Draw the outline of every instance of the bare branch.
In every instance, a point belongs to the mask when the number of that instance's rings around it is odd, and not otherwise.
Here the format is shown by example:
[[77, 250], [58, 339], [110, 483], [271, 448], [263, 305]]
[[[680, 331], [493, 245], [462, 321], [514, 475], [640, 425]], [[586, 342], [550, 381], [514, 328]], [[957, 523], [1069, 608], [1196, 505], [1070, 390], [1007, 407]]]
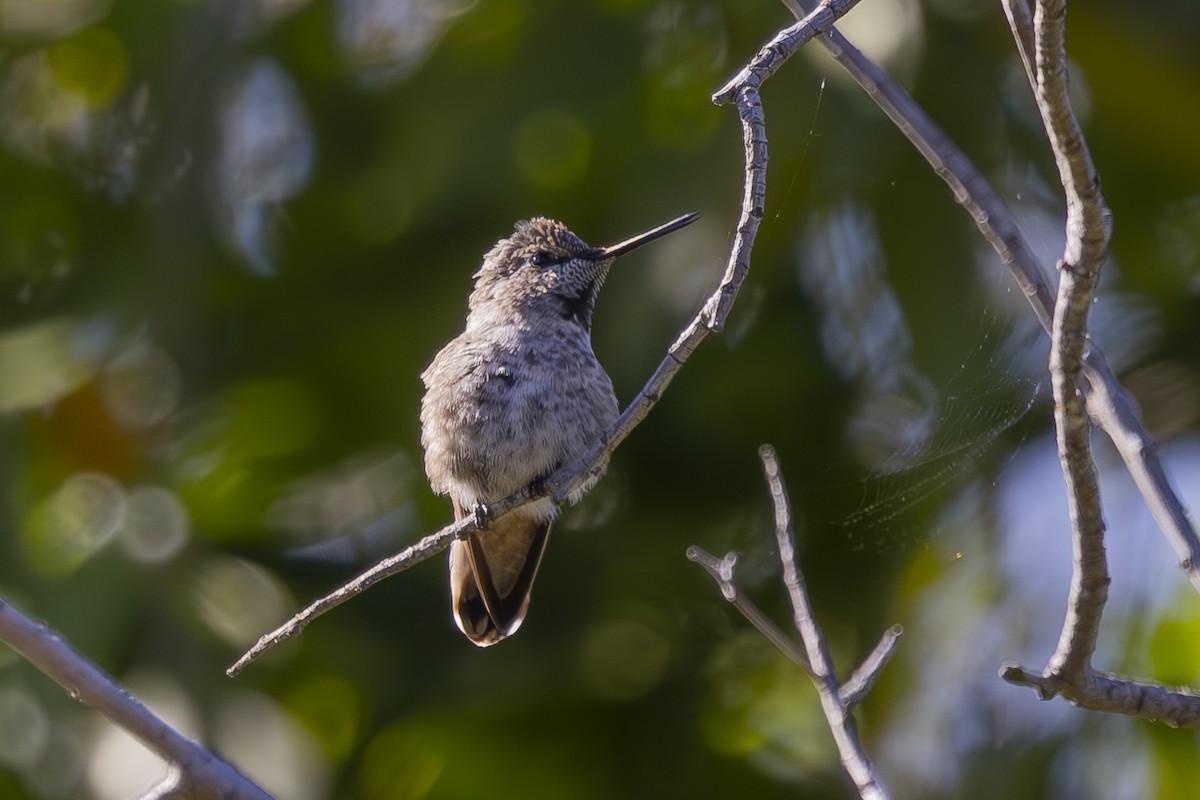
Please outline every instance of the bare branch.
[[232, 677], [277, 644], [299, 633], [309, 622], [385, 578], [405, 570], [445, 549], [454, 538], [461, 538], [476, 530], [486, 530], [488, 521], [529, 502], [548, 496], [559, 505], [590, 479], [597, 476], [613, 452], [654, 407], [677, 372], [710, 332], [721, 330], [749, 269], [752, 247], [764, 213], [767, 146], [764, 117], [757, 86], [802, 44], [818, 34], [819, 24], [826, 27], [855, 5], [858, 0], [828, 0], [813, 16], [818, 22], [807, 20], [784, 31], [779, 55], [769, 64], [743, 70], [750, 83], [723, 90], [732, 93], [713, 102], [736, 104], [742, 124], [745, 164], [745, 176], [740, 214], [726, 269], [716, 289], [675, 340], [652, 375], [616, 421], [606, 429], [583, 458], [556, 471], [546, 479], [484, 509], [477, 509], [461, 520], [427, 536], [405, 550], [381, 562], [304, 608], [276, 629], [262, 637], [226, 671]]
[[760, 452], [775, 514], [777, 547], [782, 566], [784, 583], [794, 610], [795, 625], [805, 649], [803, 653], [739, 591], [734, 581], [737, 554], [730, 553], [720, 560], [694, 544], [687, 549], [687, 558], [703, 566], [720, 588], [725, 599], [733, 605], [778, 649], [805, 669], [817, 690], [844, 768], [855, 784], [861, 797], [873, 800], [884, 800], [887, 796], [858, 737], [852, 713], [853, 707], [865, 697], [893, 652], [902, 629], [897, 625], [889, 628], [873, 651], [844, 686], [838, 684], [823, 632], [813, 616], [803, 577], [795, 558], [794, 537], [790, 508], [775, 452], [769, 445], [763, 445]]
[[234, 800], [270, 800], [270, 795], [243, 776], [234, 768], [177, 731], [150, 710], [96, 666], [72, 648], [59, 634], [25, 616], [0, 599], [0, 639], [83, 704], [96, 710], [138, 739], [147, 747], [168, 762], [173, 772], [168, 780], [175, 787], [188, 787], [193, 797], [219, 797]]
[[[1200, 728], [1200, 697], [1187, 690], [1096, 674], [1090, 666], [1109, 583], [1103, 540], [1104, 530], [1095, 468], [1090, 455], [1089, 432], [1080, 395], [1082, 366], [1088, 358], [1086, 334], [1087, 317], [1111, 232], [1111, 217], [1100, 191], [1099, 179], [1069, 100], [1064, 34], [1065, 0], [1039, 0], [1032, 27], [1036, 38], [1035, 93], [1060, 174], [1067, 205], [1067, 245], [1059, 265], [1060, 283], [1052, 330], [1051, 369], [1054, 387], [1056, 428], [1073, 530], [1073, 573], [1067, 614], [1056, 650], [1040, 675], [1011, 662], [1001, 666], [1000, 677], [1013, 684], [1034, 687], [1042, 700], [1059, 695], [1084, 708], [1136, 716], [1180, 727]], [[1089, 400], [1093, 418], [1102, 425], [1109, 414], [1133, 415], [1127, 402], [1114, 403], [1104, 394], [1117, 385], [1103, 363], [1104, 372]], [[1028, 20], [1021, 17], [1025, 0], [1004, 0], [1014, 35], [1028, 68]], [[1138, 425], [1122, 419], [1114, 427], [1133, 440], [1124, 446], [1114, 437], [1120, 449], [1145, 448], [1149, 441]], [[1130, 469], [1153, 508], [1155, 502], [1146, 491], [1147, 474]], [[1185, 565], [1195, 567], [1194, 559], [1185, 558]], [[1155, 458], [1151, 468], [1161, 470]], [[1167, 484], [1156, 478], [1159, 488]]]
[[1099, 179], [1070, 104], [1064, 38], [1065, 0], [1038, 1], [1035, 16], [1037, 55], [1037, 103], [1055, 155], [1067, 200], [1067, 245], [1059, 265], [1060, 281], [1053, 325], [1050, 363], [1059, 454], [1066, 485], [1073, 536], [1073, 573], [1068, 611], [1058, 645], [1047, 670], [1077, 683], [1089, 669], [1099, 632], [1100, 620], [1110, 581], [1107, 569], [1097, 473], [1090, 451], [1090, 431], [1079, 389], [1089, 312], [1102, 263], [1106, 256], [1111, 224], [1099, 187]]
[[1184, 688], [1173, 688], [1153, 683], [1120, 679], [1088, 671], [1084, 674], [1082, 683], [1073, 683], [1058, 675], [1032, 672], [1010, 661], [1000, 667], [999, 676], [1011, 684], [1034, 687], [1040, 699], [1047, 700], [1059, 694], [1072, 703], [1083, 708], [1138, 717], [1164, 723], [1169, 726], [1200, 729], [1200, 696]]
[[849, 709], [860, 703], [873, 687], [884, 668], [894, 653], [897, 642], [903, 631], [903, 627], [897, 623], [885, 630], [877, 645], [839, 690], [840, 699], [843, 706]]
[[[1058, 694], [1081, 707], [1154, 719], [1175, 726], [1200, 727], [1200, 698], [1189, 691], [1093, 673], [1091, 665], [1109, 582], [1104, 549], [1104, 530], [1095, 468], [1090, 455], [1088, 428], [1078, 390], [1085, 345], [1087, 318], [1100, 268], [1106, 255], [1112, 220], [1101, 195], [1098, 176], [1070, 104], [1064, 41], [1065, 0], [1039, 0], [1034, 20], [1037, 47], [1036, 80], [1037, 101], [1055, 156], [1067, 202], [1067, 244], [1060, 265], [1060, 286], [1053, 327], [1051, 361], [1059, 451], [1068, 492], [1073, 531], [1073, 571], [1068, 610], [1059, 642], [1042, 675], [1010, 663], [1002, 667], [1000, 676], [1014, 684], [1034, 687], [1043, 700]], [[1019, 41], [1022, 34], [1013, 28]]]
[[705, 569], [717, 584], [726, 600], [732, 605], [776, 648], [804, 670], [812, 679], [817, 680], [802, 645], [786, 635], [737, 587], [733, 580], [738, 555], [730, 551], [720, 560], [699, 546], [691, 545], [685, 553], [687, 558]]
[[[726, 600], [732, 605], [771, 643], [805, 671], [813, 681], [817, 679], [801, 644], [782, 632], [737, 586], [733, 579], [738, 557], [736, 553], [730, 552], [720, 559], [698, 546], [692, 544], [685, 553], [688, 559], [704, 568], [717, 584]], [[892, 655], [903, 629], [900, 625], [893, 625], [885, 631], [878, 644], [845, 684], [839, 690], [840, 703], [847, 709], [851, 709], [867, 695]]]
[[[1043, 276], [1038, 261], [1002, 201], [973, 164], [900, 85], [889, 74], [865, 56], [834, 28], [817, 38], [819, 42], [876, 103], [950, 187], [956, 201], [970, 213], [980, 231], [1010, 270], [1043, 327], [1049, 332], [1052, 326], [1053, 295]], [[1086, 397], [1088, 414], [1114, 442], [1148, 506], [1166, 536], [1194, 588], [1200, 591], [1200, 542], [1187, 510], [1170, 485], [1153, 440], [1143, 427], [1136, 406], [1097, 347], [1089, 341], [1084, 354], [1082, 389]], [[813, 6], [811, 0], [782, 0], [799, 19]]]
[[858, 0], [826, 0], [793, 25], [777, 33], [743, 68], [735, 77], [713, 95], [713, 101], [719, 105], [735, 103], [738, 89], [746, 87], [759, 88], [764, 81], [773, 74], [801, 47], [817, 35], [829, 31], [835, 22], [857, 4]]
[[777, 548], [783, 572], [783, 580], [793, 608], [795, 626], [806, 648], [820, 699], [844, 766], [863, 798], [886, 798], [887, 794], [875, 775], [873, 767], [858, 737], [854, 720], [849, 708], [843, 701], [824, 634], [813, 615], [804, 580], [796, 559], [790, 506], [775, 451], [770, 445], [764, 445], [759, 452], [775, 512]]
[[809, 660], [815, 674], [822, 680], [834, 680], [831, 661], [824, 636], [813, 616], [802, 573], [798, 570], [794, 544], [794, 535], [789, 502], [779, 469], [779, 463], [772, 447], [764, 444], [759, 451], [774, 510], [777, 550], [781, 564], [784, 585], [793, 609], [794, 625], [805, 644]]

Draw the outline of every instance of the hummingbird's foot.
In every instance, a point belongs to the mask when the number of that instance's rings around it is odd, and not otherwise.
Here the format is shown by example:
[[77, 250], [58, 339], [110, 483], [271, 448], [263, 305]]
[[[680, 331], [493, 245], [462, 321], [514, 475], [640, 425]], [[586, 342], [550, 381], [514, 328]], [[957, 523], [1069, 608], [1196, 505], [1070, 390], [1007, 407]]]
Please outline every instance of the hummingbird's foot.
[[482, 503], [477, 503], [472, 510], [472, 514], [475, 518], [478, 530], [482, 531], [487, 530], [493, 520], [493, 515], [490, 507], [486, 504]]
[[[526, 488], [526, 492], [529, 497], [534, 498], [546, 497], [551, 494], [549, 482], [553, 472], [548, 472], [539, 476], [530, 482]], [[553, 469], [557, 470], [560, 465], [556, 465]]]

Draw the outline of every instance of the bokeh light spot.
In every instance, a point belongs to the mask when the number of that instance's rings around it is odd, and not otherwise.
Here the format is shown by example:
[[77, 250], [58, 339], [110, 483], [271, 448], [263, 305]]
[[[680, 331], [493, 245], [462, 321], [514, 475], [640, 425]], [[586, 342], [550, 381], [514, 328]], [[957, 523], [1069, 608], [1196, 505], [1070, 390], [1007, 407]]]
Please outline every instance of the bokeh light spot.
[[111, 329], [102, 323], [89, 325], [65, 318], [55, 318], [0, 333], [0, 412], [40, 408], [52, 403], [78, 388], [94, 374], [103, 353], [111, 338]]
[[143, 563], [160, 563], [172, 558], [186, 543], [190, 535], [190, 520], [186, 507], [176, 494], [160, 486], [146, 485], [133, 488], [128, 494], [125, 520], [118, 533], [118, 544], [130, 559]]
[[[122, 800], [126, 798], [143, 796], [148, 788], [164, 778], [168, 770], [166, 762], [124, 729], [115, 725], [104, 724], [98, 727], [87, 767], [87, 782], [96, 800]], [[199, 713], [185, 689], [173, 678], [158, 671], [139, 671], [130, 675], [123, 681], [134, 695], [156, 714], [185, 736], [198, 738], [202, 728]]]
[[130, 66], [129, 55], [123, 42], [111, 32], [101, 27], [93, 27], [68, 38], [53, 43], [48, 50], [48, 64], [57, 81], [64, 87], [80, 93], [91, 107], [105, 106], [118, 95], [127, 81]]
[[279, 580], [272, 574], [252, 563], [231, 557], [213, 557], [197, 565], [191, 584], [191, 597], [198, 616], [216, 635], [229, 644], [241, 648], [248, 646], [264, 632], [276, 626], [293, 605]]
[[393, 723], [380, 732], [368, 746], [362, 758], [359, 775], [361, 795], [365, 800], [418, 800], [427, 796], [441, 774], [447, 760], [446, 750], [433, 732], [421, 728], [405, 719]]
[[315, 150], [315, 140], [301, 96], [289, 73], [273, 59], [260, 58], [225, 92], [220, 115], [220, 153], [216, 168], [218, 187], [219, 219], [231, 244], [245, 259], [252, 271], [262, 275], [273, 274], [281, 203], [299, 192], [308, 182]]
[[214, 721], [215, 742], [220, 752], [227, 753], [235, 760], [237, 768], [275, 797], [297, 800], [324, 800], [330, 796], [329, 767], [309, 733], [272, 700], [260, 694], [235, 692], [227, 696], [217, 711]]
[[[899, 74], [902, 80], [916, 70], [925, 44], [925, 23], [921, 5], [917, 0], [879, 0], [865, 13], [855, 13], [854, 9], [838, 22], [838, 29], [872, 60]], [[845, 71], [835, 68], [832, 56], [823, 48], [803, 48], [801, 53], [818, 65], [832, 79], [848, 83], [852, 80]]]
[[31, 510], [22, 529], [23, 551], [31, 567], [45, 575], [64, 575], [74, 570], [108, 542], [123, 523], [127, 506], [126, 495], [119, 483], [110, 476], [96, 472], [80, 472], [68, 477], [58, 489]]
[[471, 0], [344, 0], [336, 5], [337, 39], [344, 55], [365, 82], [371, 85], [384, 84], [406, 78], [432, 53], [448, 25], [476, 4]]
[[17, 686], [0, 688], [0, 764], [13, 769], [31, 768], [42, 755], [50, 734], [50, 724], [46, 713], [30, 693]]
[[585, 681], [599, 695], [609, 699], [626, 700], [641, 696], [654, 687], [663, 678], [670, 653], [670, 643], [661, 633], [640, 622], [632, 620], [617, 620], [602, 624], [589, 632], [581, 652], [581, 667]]
[[756, 632], [746, 630], [727, 641], [716, 651], [711, 666], [712, 690], [702, 718], [702, 729], [709, 745], [718, 752], [745, 757], [766, 772], [782, 777], [798, 779], [812, 770], [833, 764], [835, 758], [816, 693], [802, 672]]
[[519, 127], [515, 142], [515, 157], [521, 176], [532, 185], [542, 188], [565, 188], [577, 182], [586, 172], [590, 159], [592, 147], [591, 136], [585, 124], [575, 115], [559, 109], [543, 109], [528, 116]]
[[178, 407], [181, 393], [182, 377], [178, 366], [162, 349], [144, 342], [140, 342], [119, 353], [105, 366], [101, 379], [101, 392], [108, 409], [124, 428], [132, 430], [145, 429], [161, 422]]
[[356, 744], [361, 723], [362, 693], [353, 683], [339, 676], [326, 674], [308, 674], [289, 689], [284, 702], [289, 711], [306, 726], [328, 758], [335, 763], [343, 762]]
[[5, 0], [0, 5], [0, 35], [16, 38], [45, 39], [65, 35], [79, 28], [83, 25], [101, 18], [107, 13], [111, 5], [111, 0], [56, 0], [52, 3], [45, 0]]
[[265, 522], [267, 527], [287, 533], [291, 538], [302, 541], [328, 543], [331, 532], [346, 532], [370, 527], [389, 514], [394, 514], [409, 499], [414, 479], [414, 466], [406, 452], [400, 451], [367, 451], [353, 456], [334, 467], [300, 477], [291, 483], [266, 511]]
[[51, 162], [53, 149], [64, 139], [82, 137], [89, 117], [86, 99], [78, 93], [64, 88], [49, 68], [46, 50], [38, 50], [6, 62], [0, 89], [0, 132], [6, 145], [30, 160], [46, 163]]

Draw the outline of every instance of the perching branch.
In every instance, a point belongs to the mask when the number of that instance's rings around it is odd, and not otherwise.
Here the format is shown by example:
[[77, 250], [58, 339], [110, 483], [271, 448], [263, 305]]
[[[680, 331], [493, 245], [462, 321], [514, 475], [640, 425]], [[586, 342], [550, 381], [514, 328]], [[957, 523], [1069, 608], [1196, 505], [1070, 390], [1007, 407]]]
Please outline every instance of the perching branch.
[[135, 737], [170, 764], [171, 773], [166, 781], [154, 790], [158, 796], [181, 796], [201, 798], [226, 798], [230, 800], [271, 800], [271, 796], [242, 775], [233, 767], [177, 731], [150, 710], [96, 666], [74, 650], [61, 636], [46, 626], [33, 621], [0, 599], [0, 639], [83, 704], [96, 710]]
[[735, 554], [730, 553], [720, 560], [695, 545], [688, 548], [687, 557], [702, 566], [717, 583], [725, 597], [761, 632], [786, 655], [803, 666], [816, 687], [843, 765], [863, 800], [883, 800], [888, 797], [858, 737], [852, 711], [871, 688], [892, 653], [901, 630], [899, 626], [889, 628], [871, 654], [844, 685], [838, 684], [824, 634], [814, 617], [803, 577], [796, 559], [790, 507], [775, 451], [765, 444], [760, 452], [775, 514], [775, 530], [784, 583], [793, 608], [795, 626], [805, 650], [804, 656], [797, 656], [798, 647], [741, 594], [734, 582]]
[[[379, 581], [406, 570], [446, 549], [454, 539], [463, 537], [473, 531], [485, 529], [486, 520], [479, 520], [477, 509], [462, 518], [425, 537], [396, 554], [384, 559], [336, 589], [312, 602], [276, 629], [264, 635], [225, 671], [228, 676], [233, 677], [271, 648], [298, 634], [317, 617], [361, 593]], [[520, 503], [501, 502], [490, 508], [496, 515]]]
[[[1044, 278], [1038, 260], [1002, 201], [973, 164], [900, 85], [888, 73], [865, 56], [834, 28], [817, 39], [895, 124], [953, 191], [955, 200], [970, 213], [980, 231], [1010, 270], [1046, 332], [1050, 332], [1053, 322], [1054, 295]], [[1082, 385], [1090, 417], [1112, 439], [1150, 510], [1166, 536], [1194, 588], [1200, 591], [1200, 542], [1187, 510], [1170, 485], [1154, 442], [1142, 424], [1134, 401], [1116, 378], [1102, 352], [1091, 341], [1085, 344]], [[798, 18], [813, 6], [811, 0], [782, 0]]]
[[479, 509], [384, 560], [301, 610], [278, 628], [262, 637], [226, 671], [231, 678], [275, 645], [299, 633], [312, 620], [382, 580], [407, 569], [447, 548], [452, 540], [486, 528], [488, 521], [529, 502], [549, 496], [560, 505], [572, 492], [597, 475], [615, 449], [649, 413], [681, 367], [709, 333], [721, 330], [749, 269], [752, 247], [764, 213], [767, 146], [764, 117], [757, 86], [797, 49], [824, 30], [832, 30], [832, 23], [856, 4], [858, 0], [827, 0], [808, 18], [782, 32], [757, 56], [742, 73], [744, 83], [732, 82], [713, 98], [717, 104], [736, 104], [742, 125], [745, 165], [745, 174], [740, 214], [726, 269], [718, 286], [672, 344], [653, 374], [620, 416], [603, 432], [585, 457], [556, 471], [550, 477], [484, 509]]

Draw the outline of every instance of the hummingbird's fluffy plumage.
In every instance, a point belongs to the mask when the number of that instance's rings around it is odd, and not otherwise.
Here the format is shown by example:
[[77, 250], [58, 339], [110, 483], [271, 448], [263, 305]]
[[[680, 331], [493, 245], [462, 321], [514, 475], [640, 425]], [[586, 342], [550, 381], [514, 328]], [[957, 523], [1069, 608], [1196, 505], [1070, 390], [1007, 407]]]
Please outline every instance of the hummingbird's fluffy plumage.
[[[589, 336], [594, 299], [616, 256], [692, 221], [689, 215], [612, 248], [591, 248], [561, 223], [540, 217], [517, 223], [513, 234], [491, 248], [475, 276], [465, 331], [444, 347], [421, 376], [427, 390], [420, 409], [425, 465], [434, 492], [451, 496], [457, 520], [479, 504], [492, 504], [582, 457], [599, 434], [618, 416], [618, 406], [611, 381], [594, 355]], [[453, 612], [459, 628], [476, 644], [487, 647], [516, 631], [528, 609], [529, 591], [544, 550], [556, 508], [547, 498], [504, 514], [487, 529], [450, 545], [450, 572]], [[595, 477], [569, 499], [574, 502], [599, 476]]]

